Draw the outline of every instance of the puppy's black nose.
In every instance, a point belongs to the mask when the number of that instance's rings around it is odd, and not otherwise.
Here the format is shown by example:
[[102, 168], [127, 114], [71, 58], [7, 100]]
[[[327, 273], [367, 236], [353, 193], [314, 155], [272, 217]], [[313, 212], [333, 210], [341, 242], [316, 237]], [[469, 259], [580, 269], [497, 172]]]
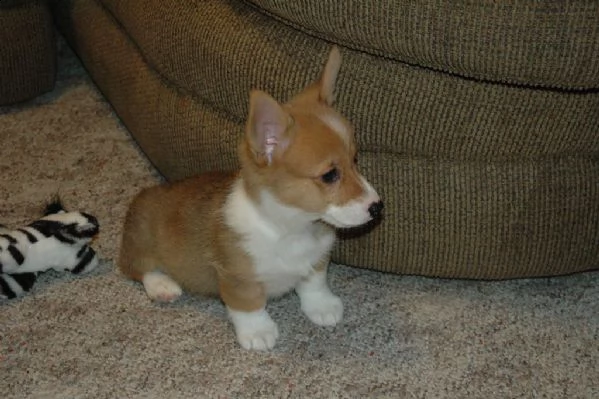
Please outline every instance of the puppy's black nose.
[[378, 201], [373, 203], [369, 206], [368, 211], [370, 215], [373, 219], [379, 218], [381, 215], [384, 205], [382, 201]]

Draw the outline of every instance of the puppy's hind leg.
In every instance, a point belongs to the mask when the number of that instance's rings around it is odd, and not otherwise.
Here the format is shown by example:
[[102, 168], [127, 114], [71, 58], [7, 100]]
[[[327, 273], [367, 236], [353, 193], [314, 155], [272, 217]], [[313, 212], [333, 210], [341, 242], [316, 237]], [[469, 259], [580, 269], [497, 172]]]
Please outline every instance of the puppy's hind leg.
[[142, 278], [142, 282], [147, 294], [152, 300], [160, 302], [173, 302], [182, 295], [182, 289], [177, 282], [176, 282], [170, 277], [160, 271], [156, 270], [144, 274]]
[[147, 256], [140, 258], [136, 258], [127, 254], [122, 251], [119, 261], [119, 268], [124, 275], [131, 279], [142, 283], [148, 296], [153, 300], [161, 302], [172, 302], [182, 295], [182, 288], [172, 278], [160, 271], [160, 265], [152, 258]]

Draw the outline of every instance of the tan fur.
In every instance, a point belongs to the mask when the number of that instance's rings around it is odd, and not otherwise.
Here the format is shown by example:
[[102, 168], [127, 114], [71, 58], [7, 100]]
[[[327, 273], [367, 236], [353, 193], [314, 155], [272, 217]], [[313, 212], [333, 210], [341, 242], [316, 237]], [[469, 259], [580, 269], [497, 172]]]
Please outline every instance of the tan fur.
[[[241, 173], [209, 173], [179, 182], [145, 189], [133, 200], [126, 218], [118, 264], [121, 271], [130, 278], [141, 281], [145, 273], [158, 270], [167, 274], [187, 291], [202, 295], [219, 295], [231, 310], [252, 311], [264, 307], [266, 302], [265, 289], [256, 278], [251, 258], [238, 244], [240, 239], [224, 221], [223, 207], [235, 181], [241, 176], [249, 197], [258, 202], [260, 189], [266, 187], [281, 203], [310, 212], [322, 212], [329, 204], [342, 205], [362, 195], [363, 189], [354, 161], [356, 152], [351, 125], [330, 107], [333, 100], [333, 87], [340, 61], [339, 51], [334, 48], [320, 80], [285, 105], [278, 105], [267, 93], [252, 91], [246, 134], [239, 147]], [[282, 126], [284, 133], [270, 156], [261, 148], [254, 115], [265, 105], [274, 113], [272, 117], [273, 125]], [[320, 177], [334, 167], [338, 169], [341, 176], [338, 184], [328, 185], [322, 182]], [[327, 257], [314, 267], [314, 273], [326, 273]]]
[[[282, 108], [283, 118], [289, 121], [288, 134], [293, 140], [283, 157], [275, 155], [270, 168], [262, 163], [256, 163], [256, 157], [252, 152], [248, 140], [243, 142], [239, 153], [242, 165], [242, 173], [251, 193], [253, 186], [261, 187], [270, 186], [281, 201], [288, 205], [319, 213], [329, 204], [342, 205], [353, 199], [362, 195], [363, 191], [359, 180], [355, 163], [356, 150], [353, 134], [347, 139], [331, 129], [332, 128], [317, 116], [329, 112], [340, 118], [334, 110], [325, 104], [319, 103], [307, 103], [305, 98], [301, 97], [299, 105], [293, 100], [286, 106]], [[342, 177], [340, 184], [333, 186], [329, 186], [320, 181], [320, 177], [334, 166], [338, 168]], [[348, 124], [345, 120], [341, 119], [343, 123]]]

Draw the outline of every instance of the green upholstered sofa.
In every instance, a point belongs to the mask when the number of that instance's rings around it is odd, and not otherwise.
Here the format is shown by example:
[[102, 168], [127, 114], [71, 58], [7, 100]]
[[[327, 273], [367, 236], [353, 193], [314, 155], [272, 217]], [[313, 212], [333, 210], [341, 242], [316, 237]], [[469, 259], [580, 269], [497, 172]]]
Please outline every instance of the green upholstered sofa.
[[56, 23], [86, 65], [88, 71], [148, 157], [167, 178], [175, 180], [206, 170], [236, 168], [235, 146], [243, 130], [250, 88], [262, 88], [283, 102], [318, 75], [332, 44], [338, 44], [344, 58], [338, 82], [337, 107], [355, 124], [362, 168], [386, 201], [385, 220], [366, 235], [341, 239], [334, 251], [334, 262], [403, 274], [486, 279], [557, 275], [599, 267], [599, 1], [540, 2], [535, 0], [513, 2], [450, 0], [394, 1], [248, 0], [51, 0]]

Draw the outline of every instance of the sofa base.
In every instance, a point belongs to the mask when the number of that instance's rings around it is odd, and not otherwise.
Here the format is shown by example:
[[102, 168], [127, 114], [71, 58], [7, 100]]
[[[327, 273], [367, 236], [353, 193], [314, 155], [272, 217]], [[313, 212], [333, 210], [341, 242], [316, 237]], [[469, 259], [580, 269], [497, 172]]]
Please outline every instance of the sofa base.
[[[396, 273], [455, 278], [498, 279], [567, 274], [599, 267], [599, 159], [595, 157], [554, 157], [456, 160], [395, 154], [366, 149], [360, 155], [361, 168], [386, 202], [385, 220], [366, 235], [341, 239], [334, 249], [333, 260], [343, 264]], [[181, 89], [152, 67], [118, 21], [97, 2], [90, 0], [56, 2], [56, 19], [62, 31], [81, 58], [97, 84], [149, 158], [168, 179], [175, 180], [210, 169], [230, 169], [238, 166], [234, 151], [243, 128], [243, 120], [211, 105], [210, 101]], [[230, 7], [226, 1], [221, 7]]]

